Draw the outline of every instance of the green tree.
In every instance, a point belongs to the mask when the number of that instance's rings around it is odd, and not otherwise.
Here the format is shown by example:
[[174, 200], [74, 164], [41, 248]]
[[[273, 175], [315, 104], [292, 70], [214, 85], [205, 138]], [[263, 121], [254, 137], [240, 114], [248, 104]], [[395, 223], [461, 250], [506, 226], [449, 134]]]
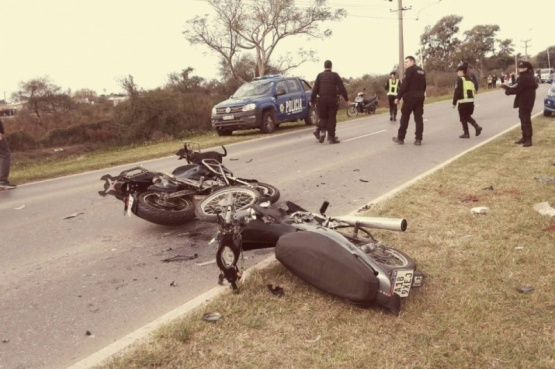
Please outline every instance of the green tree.
[[[545, 50], [540, 52], [534, 57], [536, 66], [538, 68], [548, 68], [550, 64], [551, 65], [552, 69], [555, 64], [555, 45], [549, 47]], [[549, 60], [548, 57], [548, 49], [549, 51]]]
[[[337, 21], [345, 17], [347, 12], [343, 9], [331, 10], [327, 5], [327, 0], [315, 0], [305, 7], [297, 7], [294, 0], [229, 0], [225, 1], [215, 0], [207, 0], [215, 12], [215, 16], [211, 18], [206, 15], [202, 17], [196, 17], [187, 21], [188, 27], [183, 33], [190, 44], [204, 45], [221, 56], [225, 62], [226, 69], [238, 80], [247, 81], [237, 68], [237, 62], [245, 53], [251, 55], [256, 60], [256, 68], [254, 72], [256, 76], [264, 75], [275, 56], [277, 46], [283, 39], [295, 36], [306, 36], [310, 38], [323, 38], [331, 36], [331, 30], [320, 30], [319, 25], [327, 21]], [[314, 52], [300, 48], [293, 54], [287, 54], [273, 63], [277, 69], [284, 72], [309, 60], [313, 60]]]
[[498, 25], [478, 25], [469, 30], [464, 32], [465, 38], [462, 43], [455, 56], [457, 60], [457, 63], [465, 62], [475, 66], [479, 75], [483, 74], [484, 64], [486, 58], [493, 55], [495, 51], [496, 34], [500, 28]]
[[448, 71], [452, 71], [457, 62], [455, 56], [460, 47], [461, 42], [456, 36], [459, 31], [459, 24], [463, 18], [456, 15], [451, 15], [443, 17], [433, 27], [427, 26], [420, 38], [420, 42], [423, 49], [418, 53], [423, 55], [425, 64], [427, 70]]

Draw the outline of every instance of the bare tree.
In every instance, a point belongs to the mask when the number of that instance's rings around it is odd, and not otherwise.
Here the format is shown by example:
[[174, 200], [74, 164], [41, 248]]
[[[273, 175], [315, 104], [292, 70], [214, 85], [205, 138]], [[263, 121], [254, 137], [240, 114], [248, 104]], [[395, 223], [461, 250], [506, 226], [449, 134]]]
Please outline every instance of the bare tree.
[[[331, 36], [331, 30], [320, 30], [319, 24], [326, 21], [338, 21], [346, 16], [346, 12], [343, 8], [332, 11], [327, 5], [327, 0], [314, 0], [306, 7], [295, 7], [295, 0], [207, 0], [216, 12], [215, 16], [209, 19], [208, 15], [201, 17], [196, 17], [187, 21], [188, 27], [183, 33], [190, 44], [206, 45], [213, 51], [221, 55], [228, 69], [236, 79], [245, 81], [242, 75], [236, 69], [236, 64], [244, 52], [254, 54], [256, 61], [255, 74], [259, 76], [265, 74], [279, 42], [288, 37], [303, 35], [308, 37], [321, 39]], [[305, 62], [313, 59], [315, 51], [299, 48], [294, 58], [289, 53], [271, 65], [284, 72], [300, 65]]]

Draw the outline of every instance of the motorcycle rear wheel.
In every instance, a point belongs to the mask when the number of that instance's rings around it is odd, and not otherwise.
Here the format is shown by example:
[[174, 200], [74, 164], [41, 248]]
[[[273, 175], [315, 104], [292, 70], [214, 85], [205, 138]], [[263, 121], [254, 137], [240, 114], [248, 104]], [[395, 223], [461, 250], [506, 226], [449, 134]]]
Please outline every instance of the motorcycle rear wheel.
[[135, 214], [139, 217], [152, 223], [164, 225], [177, 225], [182, 224], [194, 218], [195, 212], [195, 208], [192, 199], [185, 197], [172, 198], [168, 199], [163, 199], [157, 191], [146, 191], [139, 194], [137, 198], [138, 203]]
[[260, 195], [256, 190], [245, 187], [235, 186], [228, 186], [220, 189], [214, 192], [198, 203], [196, 205], [195, 210], [195, 214], [198, 219], [209, 222], [218, 222], [218, 215], [221, 211], [220, 201], [227, 199], [230, 194], [233, 198], [237, 210], [248, 208], [254, 204], [258, 203], [260, 199]]
[[352, 105], [347, 108], [347, 116], [352, 117], [356, 117], [358, 115], [358, 111], [355, 105]]
[[251, 182], [254, 188], [260, 195], [260, 201], [263, 202], [268, 201], [273, 204], [279, 200], [280, 196], [280, 191], [276, 187], [266, 183], [260, 182]]

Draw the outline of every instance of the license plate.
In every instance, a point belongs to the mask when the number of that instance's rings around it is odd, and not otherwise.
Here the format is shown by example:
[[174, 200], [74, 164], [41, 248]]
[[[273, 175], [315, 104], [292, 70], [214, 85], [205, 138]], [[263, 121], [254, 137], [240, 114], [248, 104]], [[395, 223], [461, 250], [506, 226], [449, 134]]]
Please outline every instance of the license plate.
[[234, 119], [234, 115], [225, 115], [221, 118], [224, 120], [232, 120]]
[[392, 287], [395, 293], [401, 297], [408, 297], [412, 283], [414, 275], [414, 270], [397, 270], [393, 272], [392, 281]]

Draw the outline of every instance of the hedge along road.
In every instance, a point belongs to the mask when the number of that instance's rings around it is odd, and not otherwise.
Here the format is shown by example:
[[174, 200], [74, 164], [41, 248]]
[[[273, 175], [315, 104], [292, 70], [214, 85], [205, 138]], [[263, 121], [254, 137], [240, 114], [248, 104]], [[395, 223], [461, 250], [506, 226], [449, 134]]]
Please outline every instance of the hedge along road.
[[[0, 285], [0, 368], [60, 368], [73, 364], [216, 286], [218, 272], [215, 264], [196, 265], [214, 259], [215, 249], [207, 244], [217, 230], [213, 224], [194, 222], [178, 227], [157, 226], [135, 217], [123, 217], [123, 204], [112, 197], [102, 198], [96, 194], [103, 187], [99, 177], [105, 173], [116, 174], [134, 164], [24, 185], [14, 190], [0, 192], [0, 232], [1, 236]], [[517, 124], [517, 111], [512, 108], [513, 98], [504, 96], [502, 90], [478, 95], [475, 117], [484, 130], [479, 138], [458, 139], [461, 130], [457, 112], [448, 101], [425, 106], [425, 132], [422, 146], [413, 146], [414, 123], [412, 118], [405, 145], [396, 145], [391, 140], [398, 130], [398, 122], [391, 123], [386, 115], [366, 117], [338, 125], [337, 133], [342, 142], [338, 145], [318, 144], [309, 129], [230, 145], [224, 163], [238, 176], [257, 179], [277, 186], [282, 191], [282, 199], [294, 201], [311, 210], [317, 210], [324, 199], [331, 203], [328, 213], [337, 215], [348, 213], [400, 185]], [[140, 163], [151, 170], [170, 171], [180, 163], [173, 157]], [[273, 251], [246, 252], [248, 266], [252, 266]], [[173, 256], [198, 254], [195, 260], [165, 263], [160, 260]], [[534, 113], [541, 111], [546, 86], [539, 89]], [[389, 214], [400, 218], [404, 214]]]

